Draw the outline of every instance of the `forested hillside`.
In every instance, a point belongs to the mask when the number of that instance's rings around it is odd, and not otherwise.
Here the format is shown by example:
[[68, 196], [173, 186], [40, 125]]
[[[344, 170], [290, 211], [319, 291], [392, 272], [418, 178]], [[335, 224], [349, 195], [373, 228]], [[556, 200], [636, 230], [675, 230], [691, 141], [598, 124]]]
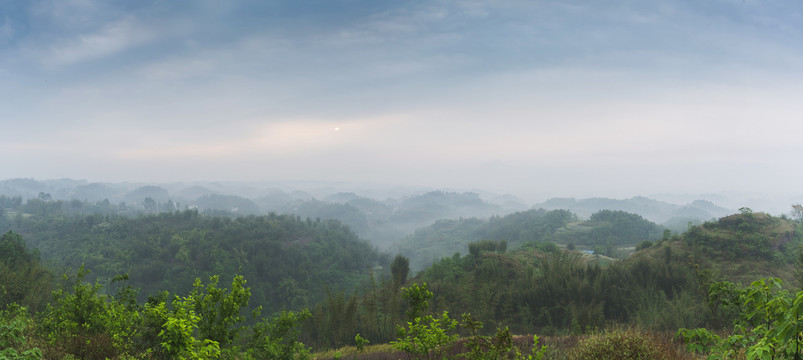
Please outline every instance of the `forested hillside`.
[[[403, 252], [391, 261], [337, 220], [290, 215], [222, 216], [196, 210], [133, 214], [109, 202], [60, 201], [42, 195], [32, 199], [0, 196], [0, 299], [10, 312], [3, 312], [3, 319], [24, 319], [24, 312], [11, 304], [20, 304], [40, 315], [30, 323], [50, 354], [59, 358], [68, 353], [84, 358], [115, 358], [121, 354], [155, 354], [151, 358], [171, 358], [175, 353], [165, 331], [171, 321], [189, 321], [185, 350], [199, 357], [247, 358], [281, 352], [306, 356], [308, 349], [295, 340], [318, 349], [338, 348], [363, 338], [377, 344], [393, 341], [398, 351], [426, 320], [457, 326], [444, 345], [461, 336], [503, 336], [512, 333], [556, 336], [593, 334], [596, 329], [625, 326], [646, 331], [672, 331], [707, 327], [723, 331], [742, 315], [732, 304], [747, 301], [736, 282], [747, 283], [770, 276], [780, 277], [788, 290], [799, 286], [800, 251], [803, 241], [800, 222], [743, 209], [739, 213], [697, 226], [677, 235], [637, 215], [617, 210], [601, 210], [582, 221], [567, 210], [530, 210], [482, 219], [441, 220], [403, 240]], [[372, 207], [380, 213], [390, 208], [343, 193], [334, 200], [347, 202], [340, 208]], [[247, 319], [248, 310], [259, 306], [271, 317]], [[471, 313], [459, 323], [445, 317]], [[322, 202], [306, 201], [303, 206], [330, 207]], [[82, 339], [98, 345], [81, 346], [73, 340]], [[208, 197], [215, 201], [238, 201], [227, 197]], [[478, 205], [470, 196], [459, 200]], [[62, 282], [54, 280], [65, 273], [69, 276]], [[230, 287], [217, 281], [233, 279]], [[434, 197], [455, 200], [452, 195]]]
[[[116, 275], [128, 274], [132, 285], [141, 289], [141, 296], [152, 295], [166, 289], [188, 292], [195, 278], [207, 278], [214, 274], [228, 279], [237, 274], [244, 275], [254, 286], [252, 305], [263, 305], [266, 310], [299, 309], [311, 306], [324, 298], [327, 288], [336, 291], [350, 291], [367, 282], [371, 270], [380, 274], [387, 267], [388, 256], [380, 253], [337, 220], [305, 219], [291, 215], [269, 215], [232, 218], [201, 215], [194, 210], [133, 217], [114, 215], [89, 215], [77, 212], [68, 202], [35, 200], [24, 203], [3, 197], [2, 201], [8, 206], [0, 219], [0, 232], [12, 231], [22, 236], [29, 247], [37, 249], [44, 261], [51, 263], [55, 270], [77, 269], [83, 264], [90, 272], [90, 278], [106, 283]], [[80, 205], [84, 210], [91, 205]]]
[[[457, 254], [440, 259], [407, 282], [427, 285], [434, 295], [429, 303], [433, 312], [471, 313], [473, 318], [487, 325], [484, 331], [491, 333], [495, 328], [508, 326], [513, 332], [547, 334], [580, 334], [617, 324], [645, 329], [674, 331], [679, 328], [712, 327], [719, 328], [733, 320], [734, 313], [723, 313], [710, 297], [709, 288], [722, 281], [750, 282], [766, 277], [781, 277], [790, 290], [799, 287], [792, 275], [800, 265], [796, 258], [803, 239], [798, 222], [762, 214], [741, 213], [693, 228], [689, 232], [642, 243], [639, 251], [623, 260], [601, 265], [597, 255], [562, 249], [550, 242], [531, 242], [515, 249], [496, 241], [480, 241], [467, 244], [466, 255]], [[400, 310], [392, 304], [378, 305], [377, 300], [394, 289], [378, 286], [375, 290], [338, 302], [324, 303], [318, 314], [322, 317], [334, 308], [339, 309], [338, 322], [352, 333], [359, 333], [379, 339], [390, 339], [375, 324], [383, 319], [400, 317]], [[310, 338], [310, 344], [322, 339]], [[323, 339], [324, 343], [332, 345], [331, 340]], [[722, 241], [732, 241], [723, 247]], [[732, 249], [743, 249], [734, 254]], [[746, 275], [743, 269], [752, 269]], [[464, 220], [479, 225], [483, 223]]]
[[528, 242], [544, 242], [549, 241], [569, 247], [575, 247], [611, 257], [623, 257], [630, 253], [622, 248], [633, 248], [642, 242], [660, 239], [663, 235], [663, 228], [637, 215], [620, 211], [603, 210], [593, 214], [588, 220], [578, 221], [577, 216], [566, 210], [550, 210], [538, 209], [514, 213], [504, 216], [494, 216], [487, 219], [472, 218], [452, 220], [441, 220], [432, 225], [418, 230], [412, 235], [401, 240], [395, 251], [410, 258], [411, 266], [414, 270], [421, 270], [438, 259], [451, 256], [456, 253], [465, 253], [467, 245], [471, 242], [486, 240], [493, 241], [504, 241], [511, 250]]
[[787, 284], [800, 287], [803, 283], [797, 283], [795, 278], [800, 272], [801, 241], [803, 234], [799, 223], [785, 218], [774, 217], [764, 213], [755, 213], [744, 207], [740, 213], [724, 217], [714, 222], [708, 222], [690, 229], [683, 236], [684, 245], [699, 260], [700, 264], [721, 278], [736, 282], [749, 283], [759, 277], [774, 276], [783, 279]]

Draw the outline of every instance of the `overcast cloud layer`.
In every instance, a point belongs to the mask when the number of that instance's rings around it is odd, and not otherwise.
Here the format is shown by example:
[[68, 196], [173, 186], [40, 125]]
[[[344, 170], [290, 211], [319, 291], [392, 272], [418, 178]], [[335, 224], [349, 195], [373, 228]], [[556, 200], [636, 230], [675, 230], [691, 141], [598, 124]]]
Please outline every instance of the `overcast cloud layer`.
[[594, 194], [601, 196], [626, 196], [661, 192], [766, 191], [801, 193], [803, 144], [803, 2], [797, 0], [503, 1], [296, 0], [278, 1], [102, 1], [86, 0], [0, 1], [0, 178], [27, 177], [88, 179], [92, 181], [289, 180], [349, 181], [485, 189], [509, 193]]

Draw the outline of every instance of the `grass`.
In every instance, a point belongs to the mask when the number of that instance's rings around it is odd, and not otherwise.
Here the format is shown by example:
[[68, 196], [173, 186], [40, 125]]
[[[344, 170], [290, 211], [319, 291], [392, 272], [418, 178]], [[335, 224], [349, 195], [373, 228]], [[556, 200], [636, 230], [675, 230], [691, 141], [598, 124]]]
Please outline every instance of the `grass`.
[[[601, 358], [610, 359], [647, 359], [670, 360], [695, 360], [699, 358], [687, 352], [683, 343], [674, 336], [674, 332], [658, 332], [629, 328], [611, 328], [606, 330], [584, 335], [573, 335], [546, 337], [541, 337], [539, 344], [548, 346], [546, 359], [553, 360], [596, 359], [595, 357], [588, 357], [589, 353], [583, 351], [605, 342], [617, 343], [615, 349], [620, 349], [622, 344], [629, 344], [644, 345], [652, 352], [644, 353], [645, 357], [616, 357], [616, 353], [605, 353], [606, 348], [596, 349], [591, 349], [608, 356]], [[349, 360], [389, 360], [406, 359], [405, 353], [394, 350], [390, 344], [367, 345], [362, 353], [358, 353], [356, 347], [348, 346], [333, 350], [324, 351], [313, 354], [313, 359], [320, 360], [338, 359]], [[514, 345], [519, 348], [522, 354], [529, 354], [533, 346], [533, 335], [518, 335], [513, 337]], [[463, 339], [448, 353], [449, 357], [464, 351], [463, 342], [467, 339]]]

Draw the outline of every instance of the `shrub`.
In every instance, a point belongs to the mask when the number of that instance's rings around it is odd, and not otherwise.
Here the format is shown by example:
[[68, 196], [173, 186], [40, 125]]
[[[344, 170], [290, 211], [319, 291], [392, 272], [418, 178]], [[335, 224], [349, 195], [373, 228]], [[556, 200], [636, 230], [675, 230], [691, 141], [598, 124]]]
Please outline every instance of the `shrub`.
[[642, 359], [646, 360], [659, 359], [668, 359], [667, 355], [661, 350], [662, 346], [653, 338], [647, 334], [631, 329], [612, 329], [606, 332], [592, 335], [582, 341], [573, 349], [569, 355], [569, 359], [588, 360], [598, 359], [602, 360], [615, 359], [632, 360]]
[[270, 319], [265, 318], [253, 327], [248, 355], [255, 359], [300, 360], [306, 360], [310, 358], [310, 349], [298, 340], [300, 333], [300, 327], [303, 322], [311, 317], [311, 313], [307, 310], [299, 312], [294, 312], [288, 311], [279, 313]]

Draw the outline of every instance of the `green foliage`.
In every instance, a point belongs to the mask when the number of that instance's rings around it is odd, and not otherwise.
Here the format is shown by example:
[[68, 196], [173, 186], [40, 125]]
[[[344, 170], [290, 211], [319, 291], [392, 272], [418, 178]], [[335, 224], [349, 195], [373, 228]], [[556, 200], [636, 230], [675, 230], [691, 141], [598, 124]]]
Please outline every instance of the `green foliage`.
[[[297, 328], [311, 315], [307, 311], [299, 313], [285, 312], [270, 320], [264, 319], [252, 327], [242, 325], [245, 319], [240, 313], [247, 304], [250, 293], [243, 276], [235, 276], [230, 290], [218, 287], [218, 276], [213, 276], [207, 285], [196, 279], [193, 291], [187, 296], [174, 296], [169, 302], [166, 291], [150, 299], [143, 307], [136, 304], [130, 287], [121, 287], [114, 297], [101, 294], [102, 286], [85, 282], [86, 270], [82, 267], [73, 280], [65, 276], [65, 284], [54, 293], [54, 302], [39, 320], [39, 330], [59, 352], [83, 359], [143, 358], [160, 359], [203, 359], [252, 357], [259, 359], [307, 359], [310, 350], [297, 340], [300, 334]], [[237, 345], [244, 345], [245, 349], [240, 349]]]
[[643, 218], [639, 215], [622, 211], [602, 210], [595, 213], [586, 221], [568, 226], [563, 230], [556, 233], [554, 238], [556, 242], [563, 243], [571, 242], [577, 245], [583, 245], [594, 249], [595, 254], [602, 254], [613, 257], [621, 257], [621, 253], [616, 249], [627, 246], [634, 246], [645, 241], [652, 241], [661, 239], [663, 228]]
[[803, 222], [803, 205], [799, 204], [793, 204], [791, 214], [794, 219], [800, 222]]
[[408, 311], [407, 313], [409, 321], [413, 321], [418, 318], [424, 315], [424, 313], [428, 310], [429, 306], [428, 300], [432, 298], [433, 294], [429, 291], [426, 283], [424, 283], [420, 286], [417, 284], [413, 284], [408, 288], [402, 288], [402, 297], [407, 301], [408, 307]]
[[468, 244], [469, 254], [474, 257], [479, 257], [482, 252], [495, 252], [504, 253], [507, 248], [507, 242], [504, 240], [497, 241], [483, 240], [484, 241], [474, 242]]
[[636, 251], [638, 251], [649, 248], [653, 246], [653, 243], [647, 239], [636, 246]]
[[[82, 264], [94, 271], [87, 279], [105, 283], [118, 274], [130, 273], [129, 283], [141, 290], [140, 303], [149, 294], [155, 294], [165, 289], [184, 294], [190, 293], [195, 278], [207, 279], [214, 274], [227, 278], [240, 274], [249, 279], [252, 291], [250, 304], [259, 304], [272, 312], [285, 309], [302, 309], [325, 299], [325, 285], [336, 291], [352, 291], [369, 280], [368, 272], [378, 266], [388, 269], [389, 259], [338, 221], [313, 221], [290, 215], [249, 216], [236, 218], [204, 216], [195, 211], [163, 213], [133, 218], [114, 214], [109, 215], [73, 213], [63, 209], [65, 203], [58, 209], [19, 209], [28, 213], [14, 219], [14, 234], [22, 234], [32, 246], [41, 250], [42, 258], [51, 261], [57, 268], [77, 268]], [[21, 287], [36, 285], [47, 293], [50, 289], [34, 281], [40, 274], [36, 272], [0, 272], [0, 279], [13, 273], [19, 280], [10, 279], [0, 284], [22, 284], [8, 287], [5, 293], [20, 302], [19, 297], [32, 297], [38, 292]], [[51, 206], [36, 199], [31, 205]], [[30, 308], [36, 308], [28, 302], [23, 303]]]
[[409, 265], [409, 259], [401, 255], [397, 255], [391, 264], [391, 272], [394, 283], [397, 286], [401, 286], [405, 284], [410, 270]]
[[398, 326], [398, 340], [391, 342], [395, 349], [405, 352], [410, 359], [443, 359], [445, 353], [458, 338], [458, 334], [448, 334], [456, 328], [458, 322], [448, 317], [448, 312], [444, 311], [440, 316], [436, 318], [431, 315], [426, 315], [407, 322], [406, 327]]
[[326, 299], [312, 309], [312, 317], [305, 326], [304, 341], [317, 348], [322, 347], [337, 348], [351, 343], [354, 333], [360, 333], [377, 342], [387, 342], [395, 338], [395, 326], [400, 323], [404, 315], [404, 310], [400, 294], [400, 285], [391, 278], [384, 278], [378, 283], [374, 280], [372, 272], [370, 280], [361, 296], [357, 295], [348, 296], [341, 292], [337, 293], [329, 292]]
[[20, 304], [35, 310], [44, 304], [53, 278], [51, 272], [40, 263], [39, 254], [37, 250], [30, 251], [19, 234], [9, 231], [0, 237], [0, 309], [4, 309], [8, 305], [13, 303]]
[[428, 300], [432, 298], [432, 293], [428, 289], [427, 284], [420, 285], [414, 284], [407, 288], [402, 289], [404, 298], [408, 304], [408, 321], [405, 327], [397, 326], [397, 340], [390, 343], [398, 350], [404, 351], [409, 358], [420, 359], [442, 359], [445, 353], [454, 342], [458, 339], [459, 335], [455, 334], [449, 334], [458, 324], [457, 320], [450, 319], [446, 310], [437, 318], [430, 315], [424, 315], [428, 309], [429, 305]]
[[413, 235], [401, 240], [399, 246], [400, 252], [410, 259], [411, 268], [416, 271], [423, 269], [437, 259], [449, 256], [457, 252], [464, 251], [469, 244], [485, 240], [490, 241], [497, 241], [504, 240], [506, 245], [488, 250], [504, 252], [507, 248], [513, 248], [529, 242], [541, 242], [551, 240], [557, 232], [571, 222], [576, 221], [576, 216], [568, 211], [562, 210], [549, 211], [541, 209], [510, 214], [503, 217], [493, 216], [486, 220], [471, 218], [466, 218], [455, 220], [439, 220], [430, 226], [419, 229]]
[[84, 280], [89, 271], [82, 266], [73, 279], [65, 275], [61, 287], [53, 292], [53, 303], [49, 304], [39, 320], [39, 331], [47, 338], [49, 342], [67, 353], [86, 359], [101, 359], [131, 352], [133, 339], [138, 336], [141, 319], [137, 308], [128, 302], [121, 303], [101, 293], [102, 286], [98, 283], [90, 284]]
[[727, 308], [736, 308], [738, 316], [734, 321], [732, 334], [723, 339], [706, 329], [679, 329], [678, 334], [688, 345], [689, 350], [708, 355], [708, 359], [727, 359], [742, 353], [749, 359], [799, 359], [803, 354], [801, 347], [803, 332], [803, 290], [794, 295], [783, 289], [780, 279], [771, 278], [758, 280], [746, 288], [730, 283], [714, 283], [710, 285], [711, 297], [717, 305]]
[[199, 316], [198, 328], [201, 338], [212, 340], [224, 347], [231, 345], [235, 340], [242, 327], [238, 325], [246, 319], [241, 313], [247, 306], [251, 294], [250, 290], [245, 286], [246, 282], [242, 275], [235, 276], [232, 282], [231, 290], [218, 288], [219, 275], [211, 276], [208, 285], [201, 284], [200, 279], [196, 279], [191, 296], [195, 299], [194, 306], [195, 313]]
[[117, 313], [109, 308], [106, 297], [100, 293], [102, 287], [99, 283], [90, 284], [84, 281], [85, 276], [90, 272], [82, 266], [74, 278], [70, 278], [64, 274], [62, 286], [53, 293], [53, 303], [49, 304], [40, 322], [40, 329], [51, 343], [69, 353], [84, 359], [102, 359], [106, 357], [114, 357], [118, 351], [112, 343], [109, 331], [109, 325], [119, 321], [113, 316]]
[[172, 307], [172, 311], [167, 312], [166, 319], [159, 334], [160, 344], [168, 358], [181, 360], [210, 359], [218, 358], [221, 353], [219, 342], [213, 340], [207, 339], [200, 340], [193, 335], [201, 318], [194, 312], [195, 304], [195, 298], [191, 295], [183, 298], [176, 296], [171, 303]]
[[463, 344], [467, 350], [458, 356], [461, 358], [475, 360], [519, 359], [528, 360], [541, 360], [545, 355], [547, 350], [546, 346], [538, 346], [540, 338], [536, 335], [532, 336], [534, 341], [532, 353], [524, 357], [519, 349], [513, 345], [513, 338], [508, 327], [498, 328], [494, 336], [483, 336], [478, 332], [483, 328], [483, 323], [472, 319], [470, 314], [463, 314], [463, 320], [460, 325], [470, 332], [470, 337]]
[[302, 343], [298, 340], [300, 333], [299, 328], [303, 321], [311, 317], [310, 311], [303, 311], [301, 312], [282, 312], [276, 315], [271, 319], [264, 319], [260, 322], [254, 325], [249, 345], [248, 355], [256, 359], [297, 360], [302, 360], [311, 359], [310, 350]]
[[6, 310], [0, 310], [0, 360], [35, 360], [44, 359], [41, 350], [35, 347], [31, 347], [28, 340], [28, 335], [31, 331], [32, 323], [31, 319], [25, 308], [12, 305]]
[[790, 221], [760, 213], [745, 210], [738, 214], [724, 217], [715, 222], [707, 222], [703, 226], [691, 228], [683, 237], [685, 245], [709, 257], [731, 261], [743, 259], [760, 259], [768, 261], [776, 261], [780, 264], [791, 264], [796, 261], [795, 254], [797, 249], [803, 242], [803, 236], [796, 229], [796, 224]]
[[357, 349], [358, 353], [364, 351], [365, 347], [366, 346], [371, 342], [366, 339], [364, 339], [359, 333], [355, 335], [355, 345]]

